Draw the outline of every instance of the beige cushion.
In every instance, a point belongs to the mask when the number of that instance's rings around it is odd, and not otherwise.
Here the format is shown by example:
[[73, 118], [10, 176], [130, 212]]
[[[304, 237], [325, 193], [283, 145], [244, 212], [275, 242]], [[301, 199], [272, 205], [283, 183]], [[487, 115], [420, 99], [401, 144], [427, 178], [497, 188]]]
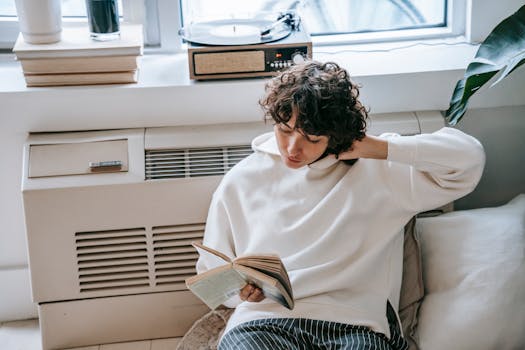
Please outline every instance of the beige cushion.
[[409, 349], [420, 349], [417, 345], [416, 331], [417, 323], [417, 315], [419, 307], [424, 296], [424, 287], [422, 273], [422, 269], [420, 245], [416, 229], [415, 231], [416, 218], [414, 217], [405, 225], [404, 244], [403, 269], [403, 274], [400, 297], [399, 308], [399, 314], [402, 325], [404, 336], [409, 344]]
[[450, 350], [461, 349], [525, 349], [525, 193], [513, 199], [507, 204], [497, 207], [457, 211], [432, 218], [418, 219], [416, 228], [420, 237], [425, 288], [426, 293], [418, 315], [418, 332], [419, 344], [423, 350], [444, 349]]

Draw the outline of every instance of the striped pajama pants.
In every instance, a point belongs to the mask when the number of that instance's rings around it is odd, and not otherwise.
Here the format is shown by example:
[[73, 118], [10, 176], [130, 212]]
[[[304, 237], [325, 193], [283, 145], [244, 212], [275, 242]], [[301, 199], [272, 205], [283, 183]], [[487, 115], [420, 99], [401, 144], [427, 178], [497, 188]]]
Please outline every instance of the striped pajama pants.
[[[224, 335], [217, 350], [298, 350], [321, 349], [367, 350], [408, 350], [408, 343], [401, 336], [395, 312], [393, 318], [389, 315], [391, 338], [389, 339], [383, 334], [375, 332], [364, 326], [356, 326], [335, 322], [298, 318], [273, 318], [256, 320], [244, 323], [237, 326]], [[389, 310], [388, 314], [393, 313], [389, 305]]]

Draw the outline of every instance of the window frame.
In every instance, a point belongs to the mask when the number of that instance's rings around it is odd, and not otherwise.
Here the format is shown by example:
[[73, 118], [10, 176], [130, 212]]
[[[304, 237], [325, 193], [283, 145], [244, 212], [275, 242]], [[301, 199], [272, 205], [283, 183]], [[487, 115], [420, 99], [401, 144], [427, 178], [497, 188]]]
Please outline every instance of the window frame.
[[[447, 27], [402, 30], [353, 34], [340, 34], [320, 36], [312, 36], [313, 47], [330, 45], [334, 46], [350, 44], [406, 40], [419, 40], [463, 36], [468, 40], [475, 42], [482, 40], [500, 20], [509, 15], [511, 11], [515, 11], [522, 5], [521, 0], [503, 0], [498, 3], [497, 14], [492, 11], [486, 11], [487, 5], [484, 0], [448, 0], [447, 17]], [[123, 12], [124, 22], [144, 23], [146, 16], [144, 8], [146, 1], [149, 6], [156, 6], [158, 14], [157, 23], [149, 23], [150, 26], [156, 26], [155, 32], [160, 36], [160, 48], [148, 49], [147, 52], [185, 52], [185, 46], [176, 34], [181, 26], [181, 12], [179, 0], [123, 0]], [[11, 50], [18, 35], [18, 22], [16, 17], [0, 17], [0, 50], [7, 51]], [[64, 19], [65, 23], [72, 21], [78, 22], [78, 19]]]

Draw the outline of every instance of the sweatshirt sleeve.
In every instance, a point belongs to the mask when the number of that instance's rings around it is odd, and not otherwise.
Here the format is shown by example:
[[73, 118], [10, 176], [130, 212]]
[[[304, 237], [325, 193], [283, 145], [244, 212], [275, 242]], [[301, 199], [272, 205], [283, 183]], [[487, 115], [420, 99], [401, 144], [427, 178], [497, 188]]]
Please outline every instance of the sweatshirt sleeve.
[[[431, 134], [392, 137], [388, 138], [388, 165], [393, 174], [389, 178], [390, 186], [392, 191], [403, 208], [413, 212], [418, 212], [432, 209], [444, 205], [469, 193], [475, 188], [481, 178], [485, 161], [485, 156], [483, 148], [479, 141], [457, 129], [445, 127]], [[408, 167], [399, 165], [409, 165]]]
[[[204, 236], [203, 244], [219, 251], [223, 253], [232, 259], [236, 257], [234, 246], [230, 222], [228, 213], [218, 189], [213, 195], [208, 214]], [[211, 269], [226, 264], [223, 260], [212, 254], [203, 254], [199, 256], [196, 266], [197, 273], [201, 273]], [[226, 306], [232, 308], [237, 306], [242, 300], [237, 296], [235, 296], [223, 304]]]

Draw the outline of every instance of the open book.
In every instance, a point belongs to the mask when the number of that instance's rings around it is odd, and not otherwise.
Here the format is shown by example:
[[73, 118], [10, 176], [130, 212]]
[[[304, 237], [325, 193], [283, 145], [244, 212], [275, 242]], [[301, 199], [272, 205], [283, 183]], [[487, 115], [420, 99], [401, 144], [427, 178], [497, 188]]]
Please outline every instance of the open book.
[[294, 305], [293, 294], [291, 284], [286, 270], [279, 256], [273, 254], [263, 255], [248, 255], [239, 257], [232, 260], [221, 252], [205, 246], [198, 242], [192, 242], [193, 246], [198, 250], [199, 254], [212, 254], [224, 260], [225, 264], [186, 279], [186, 286], [209, 307], [214, 309], [235, 295], [248, 283], [252, 283], [263, 290], [265, 297], [272, 299], [289, 309], [293, 309]]

